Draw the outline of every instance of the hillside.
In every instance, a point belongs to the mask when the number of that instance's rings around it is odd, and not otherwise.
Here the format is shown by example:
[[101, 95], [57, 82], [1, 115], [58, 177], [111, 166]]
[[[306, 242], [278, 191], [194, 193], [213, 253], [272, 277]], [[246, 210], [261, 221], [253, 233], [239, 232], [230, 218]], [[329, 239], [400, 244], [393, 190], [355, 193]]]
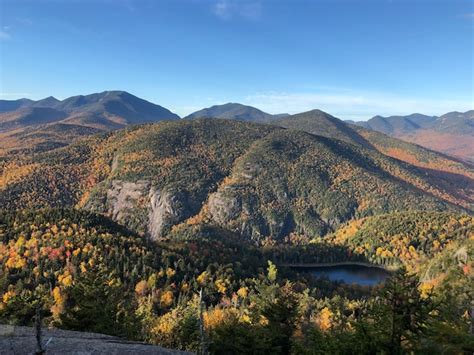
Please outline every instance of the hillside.
[[[352, 221], [327, 238], [337, 243], [349, 245], [355, 253], [364, 255], [372, 262], [382, 264], [403, 264], [412, 270], [417, 271], [427, 265], [436, 254], [443, 250], [452, 250], [453, 258], [458, 250], [469, 244], [469, 249], [473, 249], [474, 233], [474, 218], [468, 215], [460, 216], [455, 214], [443, 212], [402, 212], [379, 215]], [[436, 270], [432, 267], [430, 275], [426, 275], [425, 280], [430, 280], [444, 270]]]
[[[0, 148], [0, 155], [4, 155], [11, 151], [26, 150], [44, 150], [50, 147], [55, 147], [67, 145], [74, 139], [81, 136], [121, 128], [128, 125], [167, 120], [179, 119], [179, 117], [165, 108], [161, 107], [122, 91], [107, 91], [100, 93], [70, 97], [61, 101], [51, 97], [36, 101], [24, 99], [14, 101], [0, 100], [0, 137], [2, 141]], [[62, 130], [62, 134], [56, 133]]]
[[[403, 343], [404, 348], [417, 349], [422, 353], [427, 349], [462, 351], [472, 349], [473, 339], [469, 335], [469, 322], [463, 315], [469, 307], [473, 249], [472, 244], [473, 221], [471, 217], [449, 213], [411, 212], [370, 217], [349, 223], [323, 241], [296, 245], [269, 245], [259, 249], [223, 229], [194, 224], [181, 227], [159, 242], [152, 243], [104, 217], [82, 211], [60, 209], [56, 210], [0, 211], [0, 322], [9, 324], [32, 325], [37, 308], [41, 309], [43, 324], [72, 330], [108, 334], [193, 352], [202, 349], [201, 328], [205, 331], [211, 353], [220, 353], [224, 348], [235, 354], [245, 352], [287, 354], [281, 346], [294, 347], [297, 354], [309, 344], [322, 353], [350, 353], [355, 347], [363, 354], [374, 348], [388, 351], [392, 348], [390, 320], [394, 314], [410, 314], [410, 319], [425, 324], [426, 331], [415, 333]], [[342, 260], [353, 255], [367, 255], [379, 264], [394, 256], [409, 267], [414, 264], [420, 266], [421, 284], [416, 276], [399, 271], [384, 286], [371, 289], [309, 278], [278, 268], [268, 260], [282, 253], [291, 258], [314, 260]], [[55, 344], [82, 346], [84, 337], [96, 349], [105, 345], [123, 350], [139, 347], [135, 343], [84, 333], [67, 333], [69, 341], [62, 338], [63, 331], [45, 331], [45, 337], [56, 336]], [[3, 332], [1, 340], [16, 345], [15, 333]], [[344, 256], [339, 245], [350, 246]], [[397, 296], [397, 309], [393, 310], [392, 298]], [[197, 294], [201, 289], [205, 296], [201, 302]], [[435, 311], [419, 315], [422, 310]], [[428, 263], [419, 263], [432, 256]]]
[[418, 144], [425, 147], [469, 161], [474, 161], [474, 145], [472, 137], [474, 136], [474, 110], [463, 112], [450, 112], [439, 117], [414, 114], [407, 116], [396, 116], [386, 117], [376, 116], [366, 122], [354, 122], [359, 126], [387, 134], [394, 137], [410, 142]]
[[429, 116], [415, 113], [407, 116], [392, 116], [386, 117], [380, 116], [376, 116], [365, 122], [359, 121], [354, 123], [366, 128], [368, 128], [389, 135], [397, 135], [411, 132], [418, 129], [433, 126], [437, 118], [436, 116]]
[[323, 111], [318, 109], [289, 116], [277, 120], [271, 123], [279, 126], [303, 131], [314, 134], [330, 138], [333, 138], [357, 145], [360, 145], [366, 147], [370, 147], [370, 144], [358, 134], [356, 130], [341, 120]]
[[217, 105], [197, 111], [185, 117], [185, 119], [207, 118], [211, 118], [232, 119], [245, 121], [262, 122], [269, 121], [275, 118], [280, 116], [279, 114], [275, 116], [264, 112], [254, 107], [244, 105], [237, 103], [228, 103], [221, 105]]
[[293, 232], [314, 236], [324, 234], [350, 219], [397, 210], [423, 209], [428, 210], [451, 210], [472, 209], [471, 197], [449, 190], [443, 180], [425, 170], [388, 157], [374, 150], [299, 131], [237, 121], [212, 119], [173, 121], [135, 127], [85, 139], [64, 148], [4, 161], [0, 167], [0, 203], [7, 208], [19, 208], [45, 206], [79, 206], [95, 212], [102, 213], [138, 232], [158, 239], [174, 226], [186, 221], [206, 220], [251, 239], [261, 241], [268, 237], [279, 240]]
[[[108, 334], [159, 345], [163, 347], [196, 352], [203, 348], [202, 328], [210, 352], [288, 354], [291, 347], [298, 354], [309, 345], [321, 353], [370, 353], [373, 348], [391, 350], [392, 293], [397, 295], [401, 314], [418, 314], [423, 310], [437, 310], [419, 318], [427, 328], [403, 343], [403, 347], [424, 353], [427, 349], [464, 351], [473, 347], [466, 312], [472, 293], [469, 286], [472, 275], [472, 200], [465, 194], [446, 188], [444, 176], [384, 155], [371, 145], [367, 147], [298, 130], [234, 120], [200, 119], [165, 121], [84, 137], [63, 147], [13, 153], [0, 160], [0, 323], [32, 326], [38, 308], [44, 324], [70, 330]], [[400, 268], [384, 286], [366, 287], [320, 279], [279, 266], [295, 263], [348, 262], [371, 263]], [[440, 159], [438, 154], [404, 142], [402, 149], [416, 148], [417, 158]], [[383, 134], [367, 130], [371, 134], [366, 141], [386, 140]], [[363, 134], [351, 127], [350, 134]], [[51, 126], [62, 132], [60, 124]]]
[[469, 304], [473, 297], [472, 282], [472, 276], [474, 265], [474, 220], [471, 216], [440, 213], [404, 212], [375, 216], [350, 222], [328, 238], [331, 242], [348, 248], [356, 254], [365, 256], [370, 262], [385, 265], [402, 265], [419, 276], [422, 283], [420, 289], [427, 295], [435, 289], [449, 299], [448, 303]]
[[0, 130], [4, 130], [21, 127], [38, 125], [50, 122], [62, 121], [66, 123], [78, 124], [107, 130], [133, 124], [157, 121], [167, 119], [178, 119], [179, 117], [163, 107], [151, 103], [123, 91], [105, 91], [105, 92], [86, 95], [73, 96], [61, 101], [51, 97], [39, 101], [23, 100], [11, 101], [1, 100], [0, 105], [2, 113], [0, 117]]
[[396, 138], [391, 137], [377, 131], [366, 129], [357, 125], [350, 124], [319, 110], [315, 110], [291, 116], [281, 120], [276, 120], [273, 124], [308, 132], [314, 134], [342, 140], [349, 143], [379, 151], [385, 155], [424, 169], [426, 175], [436, 177], [436, 184], [455, 195], [463, 196], [469, 201], [474, 201], [474, 166], [460, 160]]

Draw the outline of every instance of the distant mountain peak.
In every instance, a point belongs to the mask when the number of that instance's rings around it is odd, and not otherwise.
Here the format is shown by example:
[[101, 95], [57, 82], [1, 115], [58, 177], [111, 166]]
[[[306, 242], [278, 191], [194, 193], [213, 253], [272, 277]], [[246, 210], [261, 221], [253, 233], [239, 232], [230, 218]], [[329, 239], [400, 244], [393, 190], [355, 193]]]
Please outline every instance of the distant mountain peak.
[[[72, 96], [61, 101], [52, 96], [36, 101], [28, 100], [0, 101], [0, 112], [16, 113], [16, 115], [0, 118], [0, 123], [8, 121], [8, 127], [21, 127], [38, 125], [47, 122], [62, 122], [68, 124], [98, 128], [104, 130], [116, 129], [127, 125], [173, 119], [179, 119], [179, 116], [165, 108], [137, 97], [127, 92], [119, 90], [112, 90], [94, 94]], [[52, 110], [49, 118], [44, 116], [50, 114], [46, 111], [15, 112], [17, 111], [32, 108], [46, 108]], [[28, 114], [27, 119], [24, 117]]]
[[49, 96], [45, 98], [40, 101], [59, 101], [58, 99], [53, 96]]
[[287, 128], [305, 131], [309, 133], [326, 137], [333, 138], [353, 144], [359, 144], [366, 147], [371, 146], [356, 131], [347, 124], [341, 120], [320, 109], [314, 109], [309, 111], [289, 116], [276, 120], [274, 124]]
[[355, 122], [356, 125], [376, 131], [432, 149], [470, 161], [474, 161], [474, 145], [472, 142], [472, 135], [474, 135], [474, 110], [464, 112], [452, 111], [440, 116], [432, 116], [416, 113], [404, 116], [391, 116], [387, 117], [379, 116], [375, 116], [369, 120], [364, 122]]
[[274, 116], [259, 109], [254, 107], [238, 103], [229, 102], [224, 104], [214, 105], [210, 107], [202, 109], [191, 114], [185, 117], [185, 119], [208, 118], [234, 119], [237, 120], [248, 121], [265, 122], [274, 119]]

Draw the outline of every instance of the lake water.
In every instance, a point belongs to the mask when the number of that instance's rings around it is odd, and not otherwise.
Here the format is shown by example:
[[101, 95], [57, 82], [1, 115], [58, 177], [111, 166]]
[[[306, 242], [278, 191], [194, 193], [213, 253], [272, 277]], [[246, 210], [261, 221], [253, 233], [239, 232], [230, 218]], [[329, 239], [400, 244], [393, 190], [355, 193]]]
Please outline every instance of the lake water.
[[366, 286], [372, 286], [383, 282], [390, 276], [389, 272], [381, 268], [359, 265], [339, 265], [335, 266], [312, 267], [305, 270], [317, 278], [326, 278], [332, 281], [341, 281], [348, 284], [356, 284]]

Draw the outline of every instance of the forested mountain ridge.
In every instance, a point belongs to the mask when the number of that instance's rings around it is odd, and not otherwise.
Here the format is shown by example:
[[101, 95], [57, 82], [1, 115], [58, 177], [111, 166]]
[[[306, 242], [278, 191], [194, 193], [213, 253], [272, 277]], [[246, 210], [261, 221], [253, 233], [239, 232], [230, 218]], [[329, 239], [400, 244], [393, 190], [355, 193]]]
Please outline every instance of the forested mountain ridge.
[[409, 163], [420, 167], [449, 172], [466, 176], [470, 178], [474, 177], [474, 166], [458, 159], [454, 158], [390, 136], [374, 130], [364, 128], [361, 122], [345, 122], [320, 110], [314, 110], [290, 116], [277, 120], [273, 124], [289, 128], [305, 131], [310, 133], [327, 137], [339, 139], [349, 143], [375, 149], [386, 155]]
[[474, 199], [474, 166], [466, 162], [422, 147], [405, 141], [388, 136], [382, 133], [344, 122], [320, 110], [314, 110], [307, 112], [290, 116], [274, 121], [275, 125], [292, 128], [327, 137], [339, 139], [352, 144], [375, 150], [385, 155], [418, 167], [422, 168], [427, 178], [434, 177], [437, 185], [457, 196], [462, 196], [472, 203]]
[[[80, 106], [97, 113], [97, 96], [60, 101], [50, 97], [34, 104], [28, 101], [17, 103], [24, 115], [7, 130], [0, 161], [0, 322], [31, 325], [39, 306], [45, 324], [76, 330], [100, 332], [191, 351], [203, 350], [204, 343], [200, 332], [203, 328], [210, 352], [300, 354], [308, 350], [324, 353], [373, 352], [384, 348], [440, 352], [472, 348], [466, 311], [473, 294], [469, 288], [473, 267], [473, 217], [474, 173], [471, 165], [369, 129], [348, 124], [318, 109], [293, 116], [273, 117], [266, 124], [247, 122], [241, 117], [162, 121], [140, 125], [99, 127], [80, 120], [63, 119], [59, 109], [71, 111]], [[384, 287], [371, 288], [330, 282], [274, 265], [349, 262], [371, 263], [399, 270]], [[401, 313], [417, 313], [412, 327], [391, 323], [390, 293], [398, 296]], [[394, 332], [405, 334], [405, 341], [392, 341]], [[42, 124], [29, 126], [40, 113]], [[382, 329], [372, 329], [371, 324], [383, 324]], [[203, 289], [204, 301], [196, 296]], [[92, 112], [91, 122], [100, 122]]]
[[267, 122], [279, 117], [281, 115], [272, 115], [262, 111], [254, 107], [240, 104], [238, 103], [226, 103], [228, 104], [217, 105], [207, 108], [202, 109], [191, 114], [185, 117], [185, 119], [208, 118], [234, 119], [239, 120], [257, 122]]
[[367, 121], [352, 122], [362, 127], [384, 133], [396, 138], [421, 145], [425, 147], [470, 161], [474, 161], [474, 145], [473, 141], [474, 129], [474, 109], [466, 112], [450, 112], [438, 117], [418, 114], [414, 114], [406, 116], [392, 116], [388, 117], [376, 116]]
[[[62, 101], [51, 97], [36, 101], [25, 99], [12, 101], [0, 100], [0, 138], [2, 142], [0, 149], [0, 156], [24, 152], [28, 153], [45, 151], [68, 145], [77, 138], [113, 129], [117, 129], [129, 124], [167, 119], [174, 119], [179, 117], [168, 112], [161, 110], [160, 106], [151, 104], [125, 92], [117, 91], [109, 91], [103, 93], [72, 97]], [[454, 158], [431, 152], [398, 140], [376, 135], [373, 130], [358, 128], [367, 124], [363, 122], [345, 122], [320, 110], [314, 110], [294, 115], [271, 115], [252, 107], [234, 103], [219, 105], [193, 113], [185, 118], [220, 118], [262, 122], [305, 131], [319, 135], [343, 140], [347, 142], [377, 149], [385, 154], [418, 166], [473, 177], [472, 169]], [[425, 127], [433, 120], [445, 122], [442, 126], [451, 126], [459, 121], [465, 122], [469, 112], [462, 114], [453, 112], [439, 118], [417, 114], [404, 117], [397, 117], [382, 118], [390, 122], [405, 119], [420, 127]], [[458, 141], [468, 146], [470, 139], [464, 139], [465, 134]], [[457, 178], [452, 175], [446, 177], [447, 181]], [[457, 185], [466, 186], [465, 182], [461, 182]], [[437, 141], [450, 142], [442, 139]], [[435, 134], [449, 134], [445, 132]]]
[[122, 127], [129, 124], [134, 124], [167, 119], [178, 119], [179, 116], [160, 106], [139, 98], [124, 91], [107, 91], [86, 95], [80, 95], [67, 98], [61, 101], [51, 97], [36, 101], [23, 99], [15, 101], [0, 100], [0, 130], [29, 126], [45, 123], [41, 116], [46, 116], [41, 109], [49, 109], [50, 113], [55, 112], [62, 114], [62, 117], [47, 119], [52, 122], [63, 121], [77, 124], [81, 123], [86, 126], [94, 126], [106, 129], [114, 128], [118, 126]]
[[122, 128], [128, 125], [167, 120], [179, 119], [178, 115], [161, 106], [154, 104], [123, 91], [105, 91], [105, 92], [86, 95], [80, 95], [67, 98], [61, 101], [51, 97], [36, 101], [24, 99], [14, 101], [0, 100], [0, 138], [3, 144], [0, 148], [0, 155], [13, 151], [37, 150], [41, 151], [67, 145], [73, 140], [78, 137], [102, 131], [107, 131]]
[[370, 144], [364, 139], [350, 126], [341, 120], [323, 111], [317, 109], [289, 116], [276, 120], [273, 124], [284, 127], [308, 132], [309, 133], [331, 138], [333, 138], [357, 145], [361, 145], [365, 147], [370, 147]]
[[0, 168], [1, 178], [0, 201], [5, 208], [16, 208], [58, 206], [76, 206], [107, 215], [136, 231], [156, 238], [177, 225], [191, 218], [209, 220], [223, 227], [240, 233], [247, 238], [262, 240], [268, 237], [281, 239], [293, 232], [311, 235], [323, 235], [349, 219], [398, 210], [456, 210], [472, 211], [472, 202], [469, 195], [456, 193], [446, 188], [444, 180], [422, 169], [388, 157], [374, 150], [303, 132], [273, 126], [226, 120], [197, 120], [169, 121], [151, 125], [139, 126], [84, 139], [67, 147], [29, 156], [3, 161]]
[[[320, 130], [320, 111], [307, 122], [316, 134], [264, 124], [222, 119], [174, 120], [136, 126], [85, 137], [63, 147], [6, 154], [0, 161], [0, 322], [15, 324], [31, 324], [39, 307], [44, 323], [62, 328], [111, 334], [193, 352], [208, 347], [210, 352], [286, 354], [371, 352], [396, 348], [408, 351], [469, 351], [473, 346], [466, 315], [472, 295], [473, 245], [472, 190], [445, 185], [449, 176], [432, 173], [429, 168], [413, 165], [381, 153], [385, 147], [403, 143], [401, 151], [413, 149], [415, 157], [428, 165], [446, 158], [431, 151], [394, 139], [386, 144], [383, 134], [342, 126], [335, 117], [324, 121], [331, 129]], [[342, 261], [368, 262], [399, 270], [384, 287], [371, 288], [321, 280], [276, 266], [281, 264], [335, 262]], [[446, 159], [464, 180], [469, 186], [469, 165]], [[411, 315], [410, 325], [394, 319], [397, 313]], [[392, 308], [392, 296], [397, 299], [397, 309]], [[202, 290], [203, 300], [196, 295]]]

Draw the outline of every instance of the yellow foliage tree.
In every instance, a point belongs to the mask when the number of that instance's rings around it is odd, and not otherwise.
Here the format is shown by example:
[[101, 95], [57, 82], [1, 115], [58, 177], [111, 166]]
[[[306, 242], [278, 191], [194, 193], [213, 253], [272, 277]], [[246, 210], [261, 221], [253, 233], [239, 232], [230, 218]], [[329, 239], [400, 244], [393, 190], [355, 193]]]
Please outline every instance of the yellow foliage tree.
[[135, 292], [140, 296], [144, 296], [148, 291], [148, 285], [146, 281], [142, 280], [137, 283], [135, 287]]
[[328, 307], [324, 307], [319, 314], [316, 320], [316, 324], [317, 323], [319, 328], [323, 331], [327, 331], [328, 330], [332, 327], [332, 323], [333, 313]]
[[172, 305], [174, 300], [174, 296], [172, 291], [168, 290], [163, 293], [160, 298], [160, 302], [163, 306], [168, 307]]

